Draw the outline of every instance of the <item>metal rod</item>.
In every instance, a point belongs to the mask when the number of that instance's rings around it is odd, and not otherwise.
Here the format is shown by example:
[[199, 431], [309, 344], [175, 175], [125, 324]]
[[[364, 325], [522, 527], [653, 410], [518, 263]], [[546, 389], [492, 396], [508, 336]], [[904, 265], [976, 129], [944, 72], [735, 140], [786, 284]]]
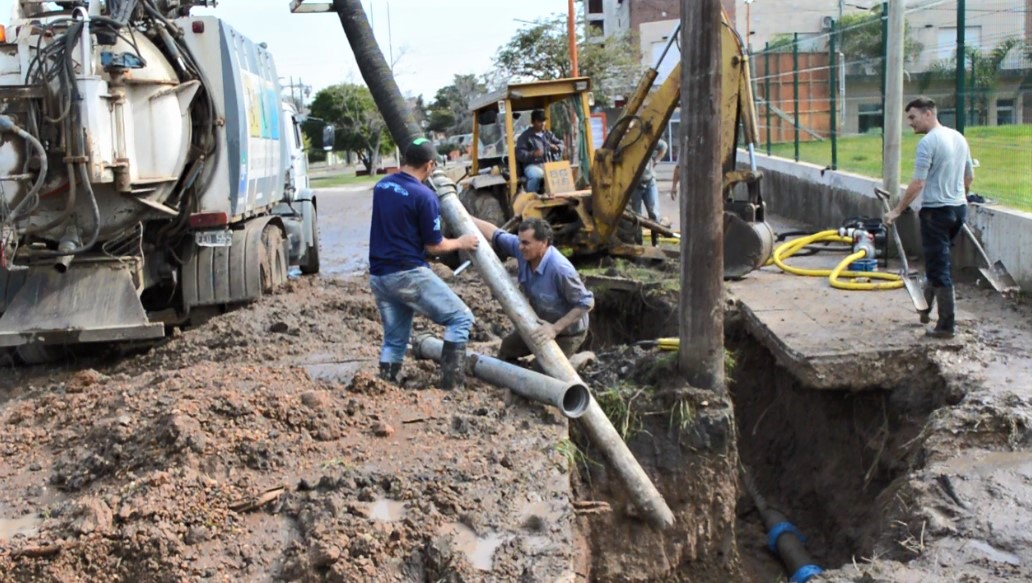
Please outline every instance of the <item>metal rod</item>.
[[[537, 317], [528, 301], [520, 292], [487, 241], [473, 223], [457, 195], [455, 185], [442, 171], [436, 170], [432, 178], [432, 183], [438, 192], [442, 216], [453, 229], [462, 235], [473, 234], [480, 240], [480, 245], [471, 255], [471, 259], [506, 314], [513, 322], [521, 337], [536, 357], [542, 369], [552, 377], [569, 382], [584, 383], [555, 341], [537, 342], [532, 335], [539, 325]], [[674, 524], [674, 516], [663, 498], [639, 464], [595, 399], [591, 398], [588, 408], [579, 420], [582, 428], [596, 448], [600, 450], [627, 489], [631, 499], [652, 525], [662, 529]]]
[[766, 139], [766, 152], [768, 156], [772, 156], [772, 140], [771, 117], [771, 106], [770, 81], [771, 77], [770, 66], [770, 46], [768, 41], [764, 49], [764, 61], [765, 65], [764, 70], [765, 95], [764, 97], [765, 103]]
[[677, 38], [677, 35], [680, 34], [681, 29], [681, 25], [679, 22], [674, 31], [670, 36], [668, 41], [663, 51], [659, 57], [654, 67], [654, 68], [658, 70], [670, 49], [673, 45]]
[[793, 38], [793, 107], [794, 129], [794, 159], [797, 163], [800, 159], [800, 141], [799, 98], [799, 66], [798, 62], [799, 52], [799, 37], [798, 33], [794, 33]]
[[829, 74], [830, 96], [830, 120], [831, 132], [830, 136], [831, 142], [831, 170], [837, 170], [837, 133], [838, 128], [837, 117], [837, 100], [836, 89], [837, 89], [836, 32], [837, 22], [833, 20], [831, 26], [829, 37], [829, 47], [830, 69]]
[[956, 106], [956, 132], [964, 133], [966, 124], [965, 115], [965, 72], [966, 50], [965, 46], [966, 28], [966, 9], [965, 0], [958, 0], [957, 5], [956, 71], [955, 80]]
[[[469, 373], [480, 379], [506, 388], [523, 397], [554, 406], [567, 418], [577, 418], [582, 416], [587, 409], [591, 398], [587, 387], [582, 383], [561, 381], [540, 373], [498, 359], [474, 352], [468, 351], [467, 369]], [[444, 342], [430, 335], [423, 335], [413, 342], [413, 353], [418, 358], [440, 361]]]

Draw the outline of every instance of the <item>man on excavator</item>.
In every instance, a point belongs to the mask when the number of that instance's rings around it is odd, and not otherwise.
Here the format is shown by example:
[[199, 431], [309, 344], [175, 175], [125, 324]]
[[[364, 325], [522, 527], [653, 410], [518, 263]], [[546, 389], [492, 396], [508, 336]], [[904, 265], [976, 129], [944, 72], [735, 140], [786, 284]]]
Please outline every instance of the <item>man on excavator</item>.
[[562, 141], [551, 132], [545, 128], [546, 117], [543, 110], [534, 110], [531, 115], [531, 126], [521, 133], [516, 142], [516, 157], [518, 162], [523, 165], [523, 174], [527, 181], [526, 188], [528, 192], [538, 193], [545, 174], [543, 164], [558, 157], [562, 150]]

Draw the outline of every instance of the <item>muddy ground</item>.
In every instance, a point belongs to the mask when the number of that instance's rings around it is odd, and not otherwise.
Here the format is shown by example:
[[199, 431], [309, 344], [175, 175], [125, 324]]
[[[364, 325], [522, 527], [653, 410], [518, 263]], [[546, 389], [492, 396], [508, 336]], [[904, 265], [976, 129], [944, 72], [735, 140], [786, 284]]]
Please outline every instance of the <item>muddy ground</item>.
[[[381, 327], [364, 278], [366, 193], [357, 189], [322, 193], [323, 277], [293, 279], [281, 293], [186, 330], [157, 345], [128, 352], [111, 349], [75, 355], [57, 367], [4, 366], [0, 391], [0, 581], [775, 581], [787, 578], [771, 553], [757, 511], [737, 482], [739, 460], [749, 467], [765, 495], [809, 536], [809, 548], [830, 581], [1032, 581], [1032, 393], [1032, 310], [1026, 300], [1003, 300], [984, 290], [966, 286], [960, 301], [976, 314], [961, 341], [926, 353], [927, 359], [900, 373], [899, 383], [866, 391], [809, 391], [746, 331], [733, 297], [728, 297], [729, 399], [685, 388], [675, 379], [670, 355], [630, 343], [675, 332], [676, 297], [662, 283], [643, 291], [601, 291], [590, 343], [600, 358], [583, 376], [677, 515], [678, 528], [663, 535], [647, 528], [582, 432], [550, 410], [474, 380], [467, 391], [448, 393], [434, 388], [436, 365], [407, 360], [400, 388], [374, 378]], [[472, 269], [453, 283], [478, 316], [473, 347], [490, 353], [510, 326]], [[419, 319], [417, 329], [436, 330]]]

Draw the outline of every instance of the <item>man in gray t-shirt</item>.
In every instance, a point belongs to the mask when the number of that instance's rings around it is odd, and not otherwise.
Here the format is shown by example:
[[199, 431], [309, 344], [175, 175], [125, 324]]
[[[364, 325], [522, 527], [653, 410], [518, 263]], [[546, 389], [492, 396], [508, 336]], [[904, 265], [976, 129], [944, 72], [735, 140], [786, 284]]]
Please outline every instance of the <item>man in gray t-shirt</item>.
[[965, 222], [967, 197], [973, 178], [973, 166], [968, 145], [963, 135], [938, 123], [935, 101], [922, 96], [907, 104], [906, 109], [908, 123], [917, 134], [924, 134], [917, 147], [914, 174], [900, 203], [883, 217], [886, 223], [891, 225], [920, 195], [922, 202], [920, 213], [922, 243], [925, 259], [926, 281], [924, 293], [930, 309], [920, 313], [921, 323], [929, 323], [932, 304], [938, 300], [938, 320], [934, 329], [927, 332], [931, 337], [952, 338], [955, 331], [955, 294], [951, 277], [950, 246]]

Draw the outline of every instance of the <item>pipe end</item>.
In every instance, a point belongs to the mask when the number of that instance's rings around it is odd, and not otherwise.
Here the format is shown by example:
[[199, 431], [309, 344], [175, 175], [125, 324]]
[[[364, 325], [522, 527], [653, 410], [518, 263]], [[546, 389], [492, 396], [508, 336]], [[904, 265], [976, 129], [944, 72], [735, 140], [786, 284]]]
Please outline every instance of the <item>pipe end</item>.
[[572, 383], [566, 389], [562, 397], [561, 404], [561, 410], [564, 416], [575, 419], [581, 417], [587, 410], [591, 401], [591, 394], [585, 385], [580, 383]]

